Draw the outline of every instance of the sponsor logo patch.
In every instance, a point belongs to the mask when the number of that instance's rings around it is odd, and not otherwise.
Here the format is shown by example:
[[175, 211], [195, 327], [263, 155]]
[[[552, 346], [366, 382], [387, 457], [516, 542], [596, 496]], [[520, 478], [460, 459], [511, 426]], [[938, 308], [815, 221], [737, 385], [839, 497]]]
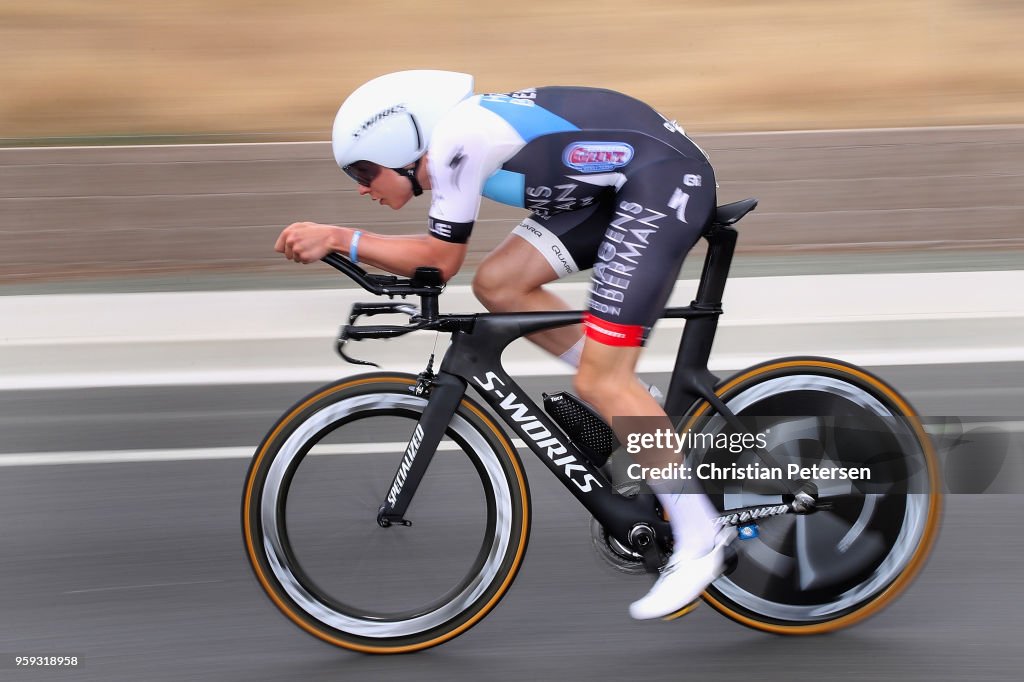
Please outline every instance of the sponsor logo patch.
[[632, 160], [635, 151], [629, 144], [617, 142], [575, 142], [566, 147], [563, 153], [563, 161], [565, 165], [585, 173], [591, 173], [604, 172], [625, 166]]

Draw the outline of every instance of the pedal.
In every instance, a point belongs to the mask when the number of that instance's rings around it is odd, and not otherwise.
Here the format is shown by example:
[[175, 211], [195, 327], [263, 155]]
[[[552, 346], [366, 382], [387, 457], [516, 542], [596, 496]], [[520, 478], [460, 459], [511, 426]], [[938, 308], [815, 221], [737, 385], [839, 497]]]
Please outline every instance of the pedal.
[[604, 466], [610, 456], [619, 445], [617, 438], [608, 424], [590, 407], [570, 393], [562, 391], [554, 394], [543, 393], [545, 411], [561, 426], [572, 441], [597, 468]]

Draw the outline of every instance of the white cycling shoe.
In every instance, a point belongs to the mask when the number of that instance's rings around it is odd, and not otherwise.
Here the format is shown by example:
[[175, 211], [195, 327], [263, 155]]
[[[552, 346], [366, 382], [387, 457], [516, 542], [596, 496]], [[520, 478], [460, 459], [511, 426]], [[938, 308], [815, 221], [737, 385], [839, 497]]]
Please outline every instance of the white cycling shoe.
[[675, 613], [698, 598], [710, 583], [724, 572], [724, 556], [725, 544], [717, 544], [707, 555], [695, 558], [673, 555], [661, 570], [659, 578], [647, 594], [630, 605], [629, 611], [632, 618], [639, 620], [659, 618]]

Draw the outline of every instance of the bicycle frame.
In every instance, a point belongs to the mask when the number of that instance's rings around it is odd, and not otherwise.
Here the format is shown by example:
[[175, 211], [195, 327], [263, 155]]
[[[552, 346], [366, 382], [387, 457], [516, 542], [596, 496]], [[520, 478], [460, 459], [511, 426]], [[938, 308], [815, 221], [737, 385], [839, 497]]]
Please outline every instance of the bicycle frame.
[[[406, 450], [412, 461], [396, 473], [378, 517], [380, 524], [409, 523], [403, 518], [416, 489], [468, 385], [472, 385], [487, 404], [515, 432], [561, 482], [605, 528], [611, 536], [628, 546], [633, 544], [630, 534], [638, 525], [647, 525], [660, 539], [670, 536], [668, 525], [657, 512], [650, 496], [625, 497], [614, 492], [608, 478], [583, 455], [552, 419], [530, 399], [501, 365], [500, 357], [507, 345], [517, 338], [538, 331], [582, 322], [582, 311], [565, 312], [488, 314], [469, 316], [438, 316], [435, 323], [422, 328], [435, 328], [452, 332], [452, 342], [441, 363], [439, 372], [429, 380], [429, 402]], [[744, 428], [713, 391], [718, 379], [706, 367], [722, 310], [721, 302], [738, 234], [733, 228], [718, 224], [704, 235], [709, 245], [696, 297], [690, 306], [668, 308], [661, 317], [686, 319], [665, 404], [668, 415], [682, 415], [693, 402], [705, 399], [727, 419]]]
[[[263, 589], [294, 623], [330, 644], [372, 653], [410, 652], [445, 642], [479, 621], [504, 595], [520, 567], [530, 534], [530, 489], [515, 447], [528, 447], [591, 514], [590, 536], [600, 557], [625, 573], [658, 572], [674, 547], [671, 529], [642, 480], [618, 478], [629, 463], [621, 453], [605, 465], [611, 439], [592, 415], [547, 415], [502, 367], [502, 355], [513, 339], [582, 321], [583, 311], [441, 316], [438, 304], [444, 286], [437, 268], [418, 268], [410, 279], [370, 273], [336, 253], [324, 260], [379, 297], [420, 296], [420, 306], [394, 300], [354, 303], [336, 346], [343, 359], [348, 341], [397, 337], [419, 329], [450, 334], [451, 342], [435, 375], [434, 354], [418, 377], [384, 372], [334, 381], [296, 404], [268, 433], [250, 465], [243, 496], [243, 531], [249, 560]], [[857, 622], [890, 602], [920, 569], [934, 541], [940, 515], [938, 462], [922, 427], [900, 432], [886, 425], [889, 418], [916, 418], [913, 408], [890, 385], [855, 366], [828, 358], [798, 357], [768, 360], [721, 382], [707, 368], [737, 235], [731, 226], [757, 203], [749, 200], [721, 207], [705, 236], [709, 245], [696, 297], [689, 306], [666, 309], [660, 317], [685, 319], [665, 405], [679, 435], [712, 436], [716, 443], [688, 444], [686, 456], [700, 480], [704, 463], [748, 467], [752, 460], [780, 469], [775, 456], [790, 464], [840, 462], [850, 458], [884, 474], [878, 488], [829, 484], [820, 500], [812, 481], [772, 476], [748, 486], [732, 476], [709, 496], [718, 509], [716, 545], [723, 546], [723, 577], [709, 585], [702, 598], [729, 618], [766, 632], [800, 635], [830, 632]], [[365, 444], [366, 423], [335, 435], [335, 430], [375, 416], [403, 419], [412, 432], [376, 515], [379, 526], [412, 525], [404, 514], [423, 515], [427, 537], [377, 537], [382, 553], [375, 558], [365, 536], [368, 509], [356, 503], [353, 540], [338, 550], [362, 557], [350, 576], [371, 581], [365, 589], [338, 578], [338, 561], [305, 563], [308, 532], [297, 533], [298, 545], [289, 540], [291, 522], [289, 499], [293, 481], [336, 481], [317, 468], [297, 473], [304, 458], [330, 433], [333, 439]], [[438, 598], [435, 588], [397, 608], [393, 584], [380, 582], [378, 561], [393, 562], [395, 548], [429, 551], [421, 559], [432, 560], [439, 544], [433, 538], [467, 545], [468, 571]], [[439, 524], [448, 505], [436, 516], [419, 509], [441, 489], [423, 478], [443, 438], [449, 438], [467, 456], [483, 490], [483, 504], [462, 505], [447, 530]], [[762, 521], [785, 514], [809, 514], [824, 509], [836, 512], [818, 522], [782, 524], [746, 551], [729, 541], [756, 539]], [[652, 425], [615, 423], [628, 450]], [[406, 315], [406, 324], [355, 324], [360, 317], [383, 314]], [[868, 428], [849, 431], [839, 423], [846, 416], [867, 416]], [[464, 533], [466, 520], [484, 525], [483, 542], [474, 553], [477, 532]], [[765, 435], [759, 447], [746, 445], [753, 431]], [[326, 464], [362, 466], [343, 456]], [[365, 493], [361, 474], [348, 481]], [[471, 385], [480, 401], [466, 397]], [[693, 610], [689, 604], [669, 618]]]

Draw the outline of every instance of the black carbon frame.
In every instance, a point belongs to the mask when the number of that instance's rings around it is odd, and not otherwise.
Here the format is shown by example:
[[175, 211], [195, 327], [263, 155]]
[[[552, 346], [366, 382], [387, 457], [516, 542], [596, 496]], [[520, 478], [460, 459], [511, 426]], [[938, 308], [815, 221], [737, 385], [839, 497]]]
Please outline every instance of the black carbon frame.
[[[547, 414], [532, 401], [500, 364], [503, 350], [515, 339], [541, 330], [581, 323], [581, 311], [564, 312], [489, 314], [469, 316], [439, 316], [434, 327], [452, 333], [452, 341], [430, 386], [430, 400], [420, 420], [418, 434], [406, 449], [417, 453], [393, 503], [387, 500], [381, 508], [381, 517], [390, 521], [404, 521], [402, 517], [433, 454], [468, 385], [472, 385], [494, 412], [512, 429], [614, 538], [629, 546], [629, 531], [640, 522], [649, 525], [660, 539], [670, 537], [667, 524], [657, 513], [652, 496], [625, 497], [614, 492], [609, 479], [582, 454]], [[687, 318], [665, 404], [668, 415], [683, 415], [697, 400], [706, 400], [730, 421], [736, 419], [713, 391], [718, 379], [707, 367], [721, 309], [721, 301], [736, 242], [736, 231], [730, 227], [718, 226], [706, 236], [709, 247], [695, 301], [688, 307], [667, 308], [662, 318]]]

